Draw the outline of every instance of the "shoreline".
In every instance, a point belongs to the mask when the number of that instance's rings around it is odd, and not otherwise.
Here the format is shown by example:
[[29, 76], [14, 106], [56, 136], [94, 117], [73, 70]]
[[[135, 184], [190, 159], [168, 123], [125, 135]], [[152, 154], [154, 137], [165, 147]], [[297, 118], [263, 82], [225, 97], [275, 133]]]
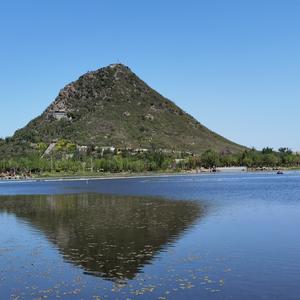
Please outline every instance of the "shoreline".
[[[98, 180], [111, 180], [147, 178], [168, 177], [192, 176], [201, 175], [206, 175], [238, 173], [270, 173], [278, 171], [278, 169], [251, 169], [243, 170], [239, 168], [218, 168], [216, 172], [212, 172], [212, 170], [200, 171], [190, 171], [168, 172], [131, 173], [104, 173], [98, 175], [96, 174], [84, 174], [72, 175], [68, 174], [55, 176], [55, 175], [31, 177], [25, 178], [0, 178], [0, 183], [9, 183], [40, 182], [68, 181], [75, 181]], [[295, 171], [300, 170], [299, 168], [280, 168], [281, 170], [286, 171]]]
[[167, 177], [171, 177], [169, 176], [175, 177], [180, 176], [191, 175], [210, 174], [210, 172], [195, 173], [189, 172], [156, 173], [133, 173], [132, 174], [126, 173], [120, 173], [101, 175], [95, 176], [97, 175], [77, 175], [55, 176], [35, 177], [16, 179], [0, 179], [0, 183], [13, 182], [17, 183], [28, 182], [43, 182], [64, 181], [75, 181], [98, 180], [104, 180], [131, 179], [146, 178]]

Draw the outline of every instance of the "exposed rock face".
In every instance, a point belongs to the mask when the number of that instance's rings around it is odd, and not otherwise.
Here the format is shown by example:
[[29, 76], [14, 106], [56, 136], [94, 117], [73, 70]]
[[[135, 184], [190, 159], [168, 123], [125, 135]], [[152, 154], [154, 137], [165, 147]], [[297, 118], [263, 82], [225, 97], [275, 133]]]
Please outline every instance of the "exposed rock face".
[[36, 143], [41, 142], [50, 143], [54, 140], [64, 138], [81, 145], [93, 144], [99, 146], [111, 145], [116, 147], [157, 148], [200, 153], [208, 149], [236, 152], [244, 148], [231, 142], [209, 130], [169, 100], [165, 98], [151, 88], [134, 74], [129, 68], [121, 64], [114, 64], [95, 71], [86, 73], [77, 80], [65, 86], [59, 93], [57, 97], [42, 115], [32, 121], [24, 128], [16, 132], [14, 139]]

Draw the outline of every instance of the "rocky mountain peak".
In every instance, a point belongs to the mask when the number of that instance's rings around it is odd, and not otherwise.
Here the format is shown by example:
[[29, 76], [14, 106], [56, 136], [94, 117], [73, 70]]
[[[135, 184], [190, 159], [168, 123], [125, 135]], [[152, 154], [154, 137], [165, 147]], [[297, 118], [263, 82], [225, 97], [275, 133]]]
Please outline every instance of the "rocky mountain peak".
[[53, 102], [42, 115], [32, 121], [24, 128], [16, 132], [15, 138], [26, 140], [31, 143], [50, 143], [54, 140], [65, 139], [72, 141], [79, 145], [112, 146], [116, 147], [153, 148], [200, 153], [208, 149], [220, 151], [227, 149], [231, 152], [235, 152], [244, 148], [233, 143], [208, 129], [172, 102], [161, 95], [150, 87], [136, 75], [126, 66], [117, 63], [84, 74], [74, 81], [64, 87]]

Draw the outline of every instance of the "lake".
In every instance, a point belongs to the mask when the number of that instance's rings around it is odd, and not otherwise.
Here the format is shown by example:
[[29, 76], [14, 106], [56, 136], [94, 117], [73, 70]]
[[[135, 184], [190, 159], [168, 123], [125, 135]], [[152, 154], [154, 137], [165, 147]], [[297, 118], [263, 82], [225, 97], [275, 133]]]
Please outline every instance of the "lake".
[[217, 299], [300, 299], [300, 172], [288, 172], [283, 175], [268, 173], [228, 173], [154, 177], [128, 178], [124, 179], [28, 181], [24, 182], [0, 181], [0, 299], [7, 299]]

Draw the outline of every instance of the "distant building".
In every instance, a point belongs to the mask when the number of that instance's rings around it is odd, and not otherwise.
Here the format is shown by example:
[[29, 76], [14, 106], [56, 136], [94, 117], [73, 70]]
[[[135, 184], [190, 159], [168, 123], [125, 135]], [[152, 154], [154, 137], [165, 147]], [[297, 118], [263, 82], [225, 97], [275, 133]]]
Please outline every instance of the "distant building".
[[58, 120], [66, 119], [69, 120], [71, 119], [65, 111], [54, 111], [53, 114], [52, 114], [55, 119]]
[[77, 150], [80, 152], [87, 152], [88, 148], [88, 146], [83, 145], [81, 146], [77, 145]]
[[135, 151], [134, 152], [138, 153], [142, 153], [147, 152], [150, 150], [146, 148], [137, 148], [133, 150]]
[[101, 155], [103, 155], [105, 151], [106, 152], [111, 152], [111, 153], [115, 152], [116, 148], [112, 146], [104, 146], [97, 148], [100, 149], [101, 153]]

